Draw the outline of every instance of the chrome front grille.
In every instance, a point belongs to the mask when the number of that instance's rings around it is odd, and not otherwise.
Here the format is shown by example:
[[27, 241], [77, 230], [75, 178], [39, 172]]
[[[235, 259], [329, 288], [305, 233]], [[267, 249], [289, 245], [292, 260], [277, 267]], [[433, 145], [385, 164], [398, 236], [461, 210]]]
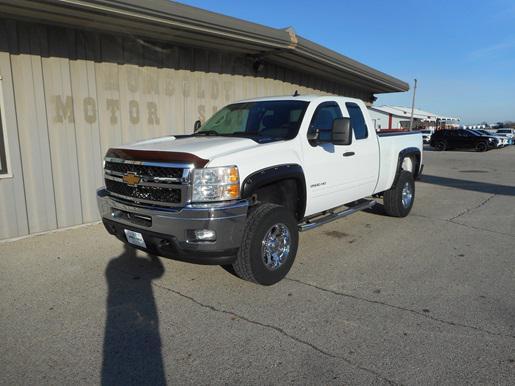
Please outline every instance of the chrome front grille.
[[193, 165], [180, 163], [166, 163], [125, 160], [117, 158], [113, 158], [105, 157], [104, 176], [107, 190], [112, 196], [137, 203], [160, 206], [173, 207], [182, 206], [188, 202], [190, 195], [190, 175]]
[[129, 172], [131, 172], [141, 176], [144, 176], [156, 178], [173, 178], [180, 182], [180, 180], [183, 176], [183, 169], [184, 168], [151, 166], [118, 162], [106, 161], [105, 165], [105, 169], [109, 170], [113, 175], [123, 175]]

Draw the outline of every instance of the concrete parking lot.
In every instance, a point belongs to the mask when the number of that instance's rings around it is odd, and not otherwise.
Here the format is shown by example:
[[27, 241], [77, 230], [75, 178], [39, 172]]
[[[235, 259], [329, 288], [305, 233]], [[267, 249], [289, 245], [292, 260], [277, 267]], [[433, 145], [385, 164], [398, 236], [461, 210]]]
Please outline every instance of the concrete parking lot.
[[302, 234], [297, 259], [287, 279], [272, 287], [261, 287], [240, 280], [219, 267], [200, 266], [150, 257], [124, 247], [98, 224], [0, 244], [0, 383], [5, 384], [255, 384], [464, 384], [513, 384], [515, 380], [515, 146], [504, 149], [480, 153], [462, 151], [425, 153], [425, 175], [417, 185], [415, 206], [408, 219], [383, 217], [380, 207]]

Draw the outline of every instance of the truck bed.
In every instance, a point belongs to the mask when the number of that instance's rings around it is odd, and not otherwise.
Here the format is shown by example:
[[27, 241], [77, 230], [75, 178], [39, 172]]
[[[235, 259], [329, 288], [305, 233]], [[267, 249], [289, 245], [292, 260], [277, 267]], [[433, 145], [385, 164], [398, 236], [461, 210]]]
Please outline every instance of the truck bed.
[[[390, 188], [394, 180], [397, 168], [399, 154], [402, 149], [413, 148], [422, 149], [423, 145], [421, 132], [417, 131], [409, 131], [383, 132], [385, 131], [377, 133], [380, 158], [380, 166], [379, 177], [375, 192], [378, 193], [386, 190]], [[420, 163], [422, 165], [422, 158]]]

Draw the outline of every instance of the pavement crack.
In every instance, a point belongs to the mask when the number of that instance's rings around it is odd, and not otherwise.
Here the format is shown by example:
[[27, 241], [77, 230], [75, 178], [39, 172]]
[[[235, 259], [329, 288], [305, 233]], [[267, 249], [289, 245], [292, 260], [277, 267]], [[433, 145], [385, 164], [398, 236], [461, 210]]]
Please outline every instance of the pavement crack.
[[346, 357], [329, 352], [307, 341], [290, 334], [280, 327], [270, 324], [257, 321], [232, 311], [221, 309], [209, 304], [204, 303], [194, 298], [179, 291], [156, 283], [152, 283], [153, 286], [160, 288], [173, 293], [196, 304], [201, 307], [211, 311], [236, 317], [248, 323], [256, 325], [264, 328], [271, 329], [284, 336], [298, 343], [308, 347], [325, 356], [345, 362], [353, 367], [366, 372], [392, 385], [399, 385], [401, 384], [388, 378], [376, 371], [353, 362]]
[[288, 278], [284, 279], [317, 289], [324, 292], [333, 294], [333, 295], [345, 297], [364, 302], [384, 306], [405, 312], [408, 312], [424, 318], [432, 320], [447, 325], [469, 329], [486, 334], [494, 336], [509, 338], [515, 339], [515, 335], [504, 334], [479, 327], [438, 318], [423, 312], [400, 306], [380, 301], [369, 299], [354, 295], [333, 290], [325, 288], [296, 279], [286, 277]]
[[434, 220], [453, 224], [462, 226], [470, 229], [482, 231], [500, 235], [507, 236], [513, 238], [515, 238], [515, 234], [508, 233], [504, 232], [501, 232], [485, 228], [478, 227], [471, 225], [462, 223], [457, 221], [447, 219], [443, 219], [419, 214], [412, 213], [414, 214], [410, 214], [410, 216], [425, 218], [430, 220]]
[[478, 209], [483, 206], [487, 203], [494, 197], [495, 197], [495, 194], [491, 194], [490, 196], [481, 202], [477, 205], [473, 207], [469, 208], [466, 209], [455, 216], [449, 219], [447, 221], [454, 222], [452, 221], [474, 210]]

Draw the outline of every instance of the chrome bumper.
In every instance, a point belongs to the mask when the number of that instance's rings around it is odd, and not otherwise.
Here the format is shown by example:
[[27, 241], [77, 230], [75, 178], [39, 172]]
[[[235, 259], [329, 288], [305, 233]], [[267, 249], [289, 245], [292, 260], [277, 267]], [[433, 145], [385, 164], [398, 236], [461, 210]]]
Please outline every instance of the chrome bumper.
[[[212, 204], [205, 207], [188, 206], [181, 208], [160, 208], [130, 204], [121, 201], [109, 195], [105, 189], [98, 189], [97, 194], [97, 202], [101, 217], [107, 230], [126, 243], [124, 229], [136, 231], [142, 234], [147, 247], [146, 251], [170, 258], [205, 264], [224, 264], [232, 262], [242, 240], [249, 204], [248, 200], [241, 200], [225, 204]], [[216, 241], [197, 241], [192, 238], [192, 231], [205, 229], [216, 231]]]

